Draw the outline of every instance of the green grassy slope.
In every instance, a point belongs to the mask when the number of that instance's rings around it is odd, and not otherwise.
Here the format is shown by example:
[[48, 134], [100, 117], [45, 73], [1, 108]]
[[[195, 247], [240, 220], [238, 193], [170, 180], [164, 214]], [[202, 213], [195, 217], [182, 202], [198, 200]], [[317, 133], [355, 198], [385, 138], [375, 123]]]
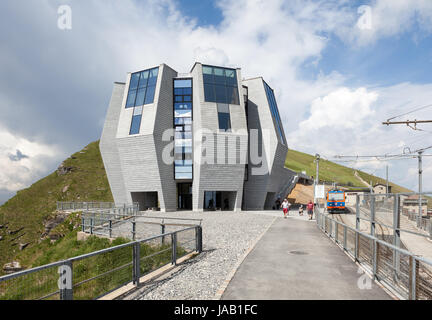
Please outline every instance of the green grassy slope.
[[[99, 140], [90, 144], [81, 151], [74, 154], [64, 162], [64, 166], [73, 168], [71, 172], [61, 175], [55, 172], [40, 180], [28, 188], [20, 191], [12, 198], [0, 207], [0, 225], [8, 225], [0, 229], [0, 235], [3, 239], [0, 243], [0, 274], [4, 264], [13, 260], [19, 252], [22, 261], [29, 260], [26, 255], [34, 254], [32, 247], [43, 247], [40, 240], [41, 236], [45, 230], [44, 221], [51, 216], [56, 209], [56, 201], [114, 201], [112, 196], [99, 150]], [[29, 246], [21, 252], [19, 249], [19, 243], [27, 243], [30, 242]], [[9, 234], [10, 231], [19, 231], [15, 234]]]
[[[329, 181], [336, 182], [341, 185], [364, 188], [366, 187], [355, 175], [355, 170], [326, 160], [320, 159], [320, 168], [319, 177], [320, 181]], [[289, 150], [287, 156], [285, 164], [286, 167], [298, 172], [304, 171], [311, 176], [315, 176], [316, 172], [316, 165], [314, 162], [315, 157], [311, 155], [293, 150]], [[372, 181], [373, 184], [377, 183], [381, 183], [385, 184], [385, 179], [373, 176], [361, 171], [357, 170], [358, 174], [364, 181], [368, 182]], [[402, 187], [390, 182], [389, 185], [392, 186], [392, 192], [413, 192], [408, 189]]]

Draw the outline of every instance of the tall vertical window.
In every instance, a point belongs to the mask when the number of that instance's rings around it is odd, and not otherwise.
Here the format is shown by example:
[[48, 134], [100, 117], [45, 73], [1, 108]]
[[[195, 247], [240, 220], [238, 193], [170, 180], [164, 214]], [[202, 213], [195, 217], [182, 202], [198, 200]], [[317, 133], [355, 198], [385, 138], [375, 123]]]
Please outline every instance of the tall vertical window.
[[192, 155], [192, 79], [189, 78], [185, 79], [174, 79], [174, 110], [175, 146], [174, 153], [175, 167], [174, 171], [175, 179], [192, 179], [193, 160]]
[[271, 113], [275, 123], [276, 127], [276, 129], [280, 137], [280, 140], [282, 144], [286, 145], [286, 141], [282, 126], [280, 117], [277, 105], [275, 98], [273, 89], [264, 81], [263, 81]]
[[154, 99], [155, 90], [158, 74], [159, 67], [150, 69], [135, 73], [132, 74], [130, 81], [128, 95], [126, 103], [126, 108], [134, 108], [131, 124], [130, 131], [130, 135], [139, 134], [140, 127], [142, 118], [143, 105], [153, 103]]
[[154, 99], [155, 90], [158, 74], [159, 68], [157, 67], [155, 68], [146, 70], [132, 74], [131, 77], [126, 105], [126, 108], [134, 107], [143, 105], [153, 103]]
[[142, 113], [143, 107], [142, 106], [134, 108], [130, 130], [130, 135], [137, 134], [139, 133], [141, 122], [142, 117]]
[[239, 105], [239, 94], [238, 90], [236, 70], [234, 69], [230, 69], [203, 65], [203, 77], [204, 87], [205, 101], [210, 102], [222, 103], [231, 104], [235, 104]]
[[227, 104], [222, 104], [218, 103], [217, 105], [218, 115], [219, 128], [221, 131], [230, 132], [231, 130], [230, 114], [229, 109], [229, 105]]

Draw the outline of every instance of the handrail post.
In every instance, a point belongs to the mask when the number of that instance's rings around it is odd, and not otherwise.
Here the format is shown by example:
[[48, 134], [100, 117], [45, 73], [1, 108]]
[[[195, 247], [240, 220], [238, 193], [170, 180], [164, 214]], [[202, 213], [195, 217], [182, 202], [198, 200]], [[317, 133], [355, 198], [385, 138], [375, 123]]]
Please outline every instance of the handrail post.
[[140, 244], [139, 242], [135, 242], [133, 246], [133, 284], [137, 287], [139, 286], [140, 272]]
[[338, 226], [339, 226], [337, 222], [335, 222], [335, 239], [336, 243], [339, 243], [338, 230]]
[[[399, 248], [400, 248], [400, 196], [396, 194], [394, 199], [393, 218], [393, 245]], [[400, 254], [397, 250], [393, 250], [393, 262], [394, 276], [394, 280], [397, 280], [400, 272]]]
[[371, 196], [370, 211], [370, 217], [371, 217], [370, 234], [373, 236], [375, 236], [375, 198], [372, 194]]
[[375, 238], [373, 241], [373, 252], [372, 256], [373, 274], [374, 279], [378, 278], [377, 277], [378, 265], [378, 243]]
[[112, 221], [113, 220], [109, 219], [109, 238], [112, 238]]
[[132, 222], [132, 240], [135, 241], [136, 237], [136, 223], [134, 219]]
[[428, 220], [428, 227], [429, 235], [429, 239], [432, 240], [432, 225], [430, 217]]
[[359, 231], [360, 227], [360, 198], [359, 194], [356, 194], [356, 230]]
[[355, 235], [355, 240], [354, 257], [356, 262], [360, 261], [359, 260], [359, 254], [360, 240], [360, 236], [359, 231], [356, 230]]
[[358, 193], [356, 196], [356, 229], [355, 236], [354, 255], [355, 261], [358, 261], [359, 255], [359, 248], [360, 242], [359, 244], [360, 220], [360, 197]]
[[[161, 224], [161, 233], [162, 235], [165, 234], [165, 228], [164, 219]], [[162, 246], [163, 245], [165, 240], [165, 236], [162, 236], [161, 239]]]
[[344, 250], [347, 250], [347, 228], [348, 227], [344, 226], [344, 237], [343, 246]]
[[85, 221], [84, 217], [81, 217], [81, 224], [82, 232], [85, 232]]
[[93, 235], [94, 222], [94, 218], [92, 216], [90, 219], [90, 234]]
[[171, 236], [172, 242], [172, 265], [174, 265], [175, 266], [177, 262], [177, 233], [175, 232], [176, 233], [172, 233], [172, 238]]
[[414, 256], [410, 256], [409, 259], [409, 300], [416, 300], [417, 298], [417, 289], [418, 269], [418, 263]]
[[195, 230], [196, 234], [196, 251], [199, 253], [203, 252], [202, 251], [202, 227], [200, 226], [196, 226]]

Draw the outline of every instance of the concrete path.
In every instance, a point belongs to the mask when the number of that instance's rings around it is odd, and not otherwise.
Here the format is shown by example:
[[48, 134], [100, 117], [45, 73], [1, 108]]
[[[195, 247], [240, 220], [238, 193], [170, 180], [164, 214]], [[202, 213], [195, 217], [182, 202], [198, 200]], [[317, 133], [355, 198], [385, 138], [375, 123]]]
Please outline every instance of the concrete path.
[[[232, 279], [224, 293], [221, 299], [248, 300], [260, 299], [271, 300], [279, 300], [346, 299], [351, 300], [370, 299], [378, 300], [391, 299], [384, 290], [371, 281], [367, 276], [358, 272], [358, 266], [321, 232], [317, 228], [315, 221], [306, 221], [301, 217], [290, 217], [286, 219], [278, 218], [243, 262]], [[359, 289], [358, 282], [361, 277], [371, 284], [371, 289]]]

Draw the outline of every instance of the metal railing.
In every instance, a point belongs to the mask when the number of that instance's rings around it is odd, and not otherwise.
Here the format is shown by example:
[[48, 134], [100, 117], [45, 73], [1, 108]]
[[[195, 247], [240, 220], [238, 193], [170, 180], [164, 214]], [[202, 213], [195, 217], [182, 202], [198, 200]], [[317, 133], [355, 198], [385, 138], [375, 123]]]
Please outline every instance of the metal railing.
[[164, 234], [169, 227], [173, 232], [182, 228], [197, 225], [201, 225], [202, 219], [164, 217], [141, 215], [134, 215], [126, 212], [112, 210], [106, 210], [84, 211], [81, 216], [81, 228], [83, 232], [93, 235], [105, 236], [111, 238], [122, 237], [134, 240], [147, 237], [159, 233]]
[[430, 217], [423, 217], [423, 215], [420, 219], [417, 213], [410, 212], [406, 209], [403, 209], [402, 214], [407, 217], [410, 221], [416, 221], [416, 223], [419, 218], [419, 225], [420, 226], [416, 226], [420, 229], [427, 232], [432, 236], [432, 228], [431, 221]]
[[413, 300], [428, 300], [432, 299], [432, 260], [417, 256], [410, 252], [371, 235], [360, 231], [326, 215], [317, 209], [317, 225], [325, 234], [337, 244], [350, 256], [367, 270], [373, 277], [377, 281], [381, 283], [401, 298]]
[[[356, 212], [358, 220], [364, 221], [370, 225], [370, 233], [375, 236], [379, 231], [383, 234], [390, 230], [393, 238], [393, 244], [398, 246], [398, 242], [400, 239], [400, 232], [408, 233], [423, 237], [427, 237], [432, 239], [432, 226], [428, 217], [423, 217], [417, 213], [408, 213], [406, 206], [404, 204], [404, 200], [413, 195], [419, 196], [419, 193], [400, 193], [396, 194], [371, 194], [357, 195], [355, 207], [351, 209]], [[421, 193], [423, 199], [429, 198], [429, 201], [432, 201], [432, 193]]]
[[166, 265], [175, 265], [179, 259], [193, 252], [202, 253], [202, 226], [196, 225], [191, 227], [141, 240], [128, 243], [57, 262], [8, 275], [0, 277], [0, 300], [69, 300], [76, 299], [80, 300], [97, 299], [131, 282], [138, 288], [140, 284], [140, 278]]
[[68, 202], [58, 201], [57, 204], [57, 210], [59, 211], [72, 210], [80, 210], [99, 209], [108, 209], [113, 208], [115, 207], [115, 203], [111, 202]]
[[68, 210], [74, 211], [81, 210], [85, 211], [94, 210], [103, 210], [112, 209], [128, 211], [139, 212], [139, 205], [136, 201], [131, 205], [127, 205], [125, 204], [116, 206], [116, 204], [112, 202], [68, 202], [57, 201], [57, 211], [70, 211]]

